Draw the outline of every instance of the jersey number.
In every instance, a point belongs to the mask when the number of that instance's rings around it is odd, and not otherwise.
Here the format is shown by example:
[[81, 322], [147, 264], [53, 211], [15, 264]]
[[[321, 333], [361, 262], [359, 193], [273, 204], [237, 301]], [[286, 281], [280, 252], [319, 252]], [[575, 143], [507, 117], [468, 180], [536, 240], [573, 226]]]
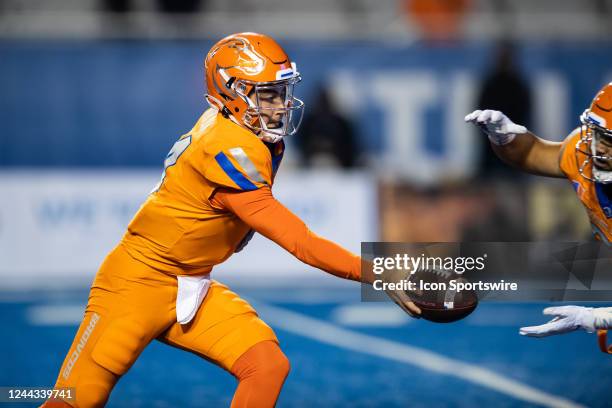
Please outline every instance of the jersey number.
[[151, 193], [155, 192], [159, 190], [165, 178], [167, 169], [175, 164], [181, 155], [187, 148], [191, 142], [191, 135], [186, 137], [178, 140], [172, 147], [170, 151], [166, 157], [164, 161], [164, 170], [160, 180], [151, 192]]

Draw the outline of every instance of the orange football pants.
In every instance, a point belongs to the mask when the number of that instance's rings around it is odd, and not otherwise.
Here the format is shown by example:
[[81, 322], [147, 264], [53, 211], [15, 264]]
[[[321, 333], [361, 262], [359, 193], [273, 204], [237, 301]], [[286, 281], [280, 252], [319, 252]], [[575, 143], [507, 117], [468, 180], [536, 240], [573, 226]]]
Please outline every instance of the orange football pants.
[[[115, 384], [128, 370], [149, 342], [154, 339], [199, 355], [232, 373], [239, 382], [232, 406], [273, 406], [288, 372], [288, 363], [278, 346], [278, 341], [272, 329], [261, 320], [249, 304], [221, 283], [213, 281], [201, 306], [193, 320], [187, 326], [176, 323], [175, 305], [177, 290], [177, 278], [154, 269], [132, 258], [120, 244], [106, 258], [93, 282], [83, 320], [61, 368], [55, 388], [75, 387], [75, 399], [67, 402], [74, 408], [104, 407]], [[271, 375], [272, 383], [260, 382], [260, 374]], [[249, 384], [258, 385], [259, 391], [250, 389]], [[262, 383], [272, 388], [261, 389]], [[45, 406], [60, 405], [48, 402]]]

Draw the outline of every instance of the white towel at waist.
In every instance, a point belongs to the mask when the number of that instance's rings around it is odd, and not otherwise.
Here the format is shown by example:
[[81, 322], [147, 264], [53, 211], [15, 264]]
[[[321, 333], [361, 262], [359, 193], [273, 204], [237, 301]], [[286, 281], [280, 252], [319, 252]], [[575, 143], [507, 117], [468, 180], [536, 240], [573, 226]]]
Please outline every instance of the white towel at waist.
[[181, 324], [187, 324], [192, 320], [200, 306], [207, 293], [211, 283], [210, 274], [198, 276], [177, 276], [178, 286], [176, 305], [177, 322]]

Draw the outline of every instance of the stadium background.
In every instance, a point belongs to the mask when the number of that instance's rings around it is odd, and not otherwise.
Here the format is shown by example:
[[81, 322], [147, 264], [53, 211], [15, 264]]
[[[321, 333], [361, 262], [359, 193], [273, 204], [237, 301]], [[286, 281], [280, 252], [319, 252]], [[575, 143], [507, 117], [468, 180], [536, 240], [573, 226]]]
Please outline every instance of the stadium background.
[[[292, 56], [304, 78], [296, 93], [306, 101], [305, 127], [289, 146], [275, 189], [276, 195], [318, 232], [358, 252], [360, 240], [403, 241], [505, 241], [589, 239], [589, 224], [568, 182], [520, 175], [488, 159], [484, 137], [463, 123], [463, 116], [475, 108], [497, 66], [509, 66], [499, 50], [513, 50], [513, 74], [528, 91], [530, 102], [523, 101], [518, 88], [499, 98], [513, 100], [526, 115], [528, 127], [547, 139], [560, 140], [571, 130], [597, 90], [612, 78], [611, 1], [354, 1], [131, 1], [55, 1], [5, 0], [0, 3], [0, 314], [3, 327], [0, 343], [0, 386], [51, 386], [83, 312], [87, 287], [104, 255], [115, 245], [131, 216], [161, 175], [161, 162], [176, 138], [191, 128], [205, 107], [202, 60], [215, 40], [231, 32], [250, 30], [274, 35]], [[465, 406], [484, 405], [607, 406], [612, 375], [609, 360], [595, 348], [595, 337], [581, 332], [542, 341], [518, 337], [518, 326], [542, 322], [541, 304], [484, 304], [464, 322], [442, 326], [409, 320], [390, 304], [360, 304], [358, 288], [301, 265], [260, 237], [214, 274], [250, 300], [276, 330], [293, 367], [279, 406]], [[115, 390], [108, 406], [227, 406], [235, 383], [232, 377], [197, 357], [153, 343]]]

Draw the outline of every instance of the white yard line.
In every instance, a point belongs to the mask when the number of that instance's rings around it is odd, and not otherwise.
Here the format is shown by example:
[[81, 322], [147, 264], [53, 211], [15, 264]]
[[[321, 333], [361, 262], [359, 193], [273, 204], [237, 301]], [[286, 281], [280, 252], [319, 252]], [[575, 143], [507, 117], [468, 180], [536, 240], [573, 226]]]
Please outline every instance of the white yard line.
[[[417, 347], [392, 341], [346, 329], [333, 324], [282, 308], [252, 301], [253, 304], [264, 319], [274, 327], [327, 344], [411, 365], [441, 374], [455, 377], [496, 391], [522, 401], [549, 407], [582, 407], [582, 405], [572, 401], [540, 390], [479, 366], [454, 359]], [[34, 325], [78, 325], [84, 314], [84, 305], [45, 305], [30, 307], [27, 312], [27, 320]]]
[[27, 309], [27, 319], [30, 324], [40, 326], [65, 326], [78, 325], [84, 317], [85, 305], [53, 305], [33, 306]]
[[381, 327], [394, 328], [408, 325], [415, 321], [394, 304], [388, 303], [369, 303], [361, 302], [342, 305], [335, 307], [330, 317], [332, 321], [342, 326], [361, 327]]
[[523, 401], [549, 407], [581, 407], [583, 406], [568, 399], [544, 392], [535, 388], [476, 365], [454, 359], [420, 348], [356, 332], [282, 308], [253, 302], [254, 305], [263, 318], [274, 327], [324, 343], [343, 348], [415, 366], [438, 373], [455, 377], [499, 392]]

